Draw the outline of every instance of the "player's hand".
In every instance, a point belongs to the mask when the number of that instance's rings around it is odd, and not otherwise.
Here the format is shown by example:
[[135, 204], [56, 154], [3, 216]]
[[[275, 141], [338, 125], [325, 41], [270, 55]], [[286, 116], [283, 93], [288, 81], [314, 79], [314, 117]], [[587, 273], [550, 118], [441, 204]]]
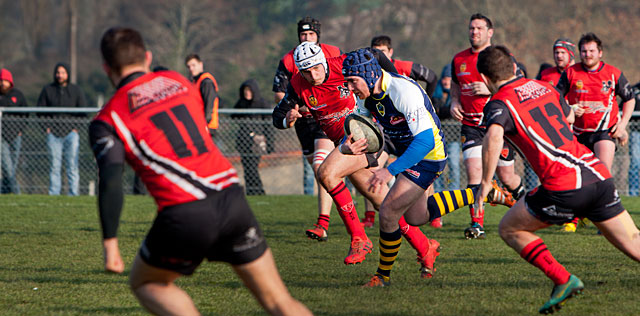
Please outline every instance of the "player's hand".
[[122, 273], [124, 270], [124, 263], [119, 252], [118, 241], [116, 237], [103, 240], [103, 245], [104, 263], [105, 271], [115, 273]]
[[571, 105], [571, 107], [574, 111], [576, 117], [581, 117], [585, 112], [585, 108], [583, 107], [579, 104], [575, 104]]
[[480, 81], [475, 81], [477, 82], [472, 82], [471, 85], [472, 91], [474, 95], [483, 95], [488, 96], [486, 95], [491, 95], [491, 93], [485, 83]]
[[450, 113], [453, 118], [458, 121], [462, 121], [463, 117], [462, 113], [463, 113], [461, 106], [462, 105], [458, 102], [454, 103], [452, 103], [450, 107]]
[[297, 119], [302, 117], [302, 116], [299, 112], [299, 106], [296, 104], [294, 108], [288, 111], [286, 115], [287, 127], [288, 128], [292, 128], [295, 123]]
[[629, 136], [625, 126], [622, 126], [623, 125], [618, 122], [611, 128], [610, 133], [611, 136], [615, 141], [616, 139], [621, 146], [626, 146], [628, 142]]
[[483, 212], [484, 208], [484, 201], [492, 188], [492, 186], [491, 182], [487, 183], [483, 181], [480, 186], [477, 192], [476, 193], [473, 206], [474, 206], [474, 212], [475, 212], [473, 216], [478, 216]]
[[382, 191], [382, 186], [386, 185], [391, 179], [393, 177], [390, 173], [387, 168], [379, 168], [381, 169], [374, 170], [370, 179], [369, 180], [369, 186], [368, 191], [372, 193], [378, 193]]
[[348, 135], [348, 136], [345, 141], [341, 145], [340, 152], [344, 154], [359, 155], [365, 154], [365, 151], [368, 145], [367, 144], [367, 139], [363, 138], [357, 141], [353, 142], [352, 141], [352, 135]]

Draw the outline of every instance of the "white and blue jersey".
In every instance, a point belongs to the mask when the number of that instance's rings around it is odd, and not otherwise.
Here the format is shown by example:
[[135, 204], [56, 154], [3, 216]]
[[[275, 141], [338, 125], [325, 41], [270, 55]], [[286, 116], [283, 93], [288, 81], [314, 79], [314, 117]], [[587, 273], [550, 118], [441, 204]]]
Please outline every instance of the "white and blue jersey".
[[382, 79], [382, 93], [378, 95], [373, 95], [364, 100], [358, 99], [358, 113], [367, 116], [373, 116], [383, 128], [385, 133], [390, 139], [395, 148], [394, 155], [399, 156], [397, 160], [388, 166], [389, 171], [393, 175], [403, 172], [419, 163], [422, 165], [422, 170], [439, 173], [444, 167], [447, 157], [444, 134], [441, 129], [441, 123], [429, 98], [424, 90], [414, 81], [410, 78], [383, 70]]

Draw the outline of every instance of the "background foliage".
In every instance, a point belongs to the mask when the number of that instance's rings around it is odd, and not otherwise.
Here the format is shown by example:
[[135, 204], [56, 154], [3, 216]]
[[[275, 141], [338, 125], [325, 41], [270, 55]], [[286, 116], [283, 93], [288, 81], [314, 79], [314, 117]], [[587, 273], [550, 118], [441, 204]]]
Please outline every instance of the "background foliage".
[[310, 1], [282, 0], [240, 0], [234, 1], [212, 0], [139, 0], [135, 1], [115, 0], [1, 0], [0, 5], [0, 66], [12, 71], [17, 87], [22, 90], [31, 105], [35, 104], [41, 88], [52, 80], [53, 67], [57, 61], [69, 61], [69, 20], [70, 4], [75, 2], [78, 14], [77, 50], [78, 54], [77, 80], [94, 103], [100, 94], [108, 98], [113, 91], [102, 72], [99, 51], [99, 40], [105, 29], [116, 25], [133, 27], [141, 31], [150, 50], [154, 53], [154, 65], [162, 65], [186, 74], [183, 59], [190, 51], [199, 53], [220, 84], [223, 106], [230, 107], [237, 101], [239, 84], [250, 77], [258, 79], [263, 95], [270, 96], [272, 78], [279, 59], [297, 44], [295, 23], [307, 14], [322, 21], [321, 41], [339, 46], [344, 52], [368, 45], [371, 37], [383, 33], [392, 36], [397, 58], [419, 62], [439, 72], [455, 53], [468, 47], [467, 28], [469, 15], [481, 11], [493, 20], [496, 28], [494, 44], [507, 44], [534, 77], [541, 62], [552, 62], [551, 45], [556, 38], [566, 36], [577, 42], [581, 34], [591, 31], [603, 38], [605, 49], [604, 60], [622, 69], [632, 84], [640, 80], [640, 66], [633, 57], [639, 52], [640, 18], [640, 2], [631, 0], [569, 0], [560, 2], [551, 0], [527, 1], [491, 0], [474, 1], [456, 0], [407, 0], [385, 1], [326, 0]]

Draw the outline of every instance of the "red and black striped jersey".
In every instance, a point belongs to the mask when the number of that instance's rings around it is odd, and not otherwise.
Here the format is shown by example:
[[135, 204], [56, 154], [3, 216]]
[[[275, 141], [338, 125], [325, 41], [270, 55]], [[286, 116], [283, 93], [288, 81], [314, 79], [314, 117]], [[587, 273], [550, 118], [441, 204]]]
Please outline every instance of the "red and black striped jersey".
[[315, 86], [310, 83], [299, 73], [295, 74], [291, 80], [291, 87], [295, 93], [294, 94], [288, 93], [285, 99], [292, 99], [293, 102], [306, 105], [317, 122], [328, 138], [335, 142], [340, 141], [344, 136], [344, 130], [343, 128], [345, 117], [354, 112], [356, 104], [354, 94], [344, 85], [345, 80], [342, 74], [342, 64], [347, 55], [327, 59], [328, 70], [328, 78], [320, 85]]
[[119, 88], [111, 99], [100, 111], [92, 122], [93, 134], [91, 141], [99, 166], [122, 163], [126, 160], [140, 177], [155, 200], [160, 211], [167, 206], [203, 199], [211, 192], [221, 190], [238, 181], [237, 173], [230, 163], [219, 151], [209, 135], [204, 115], [202, 98], [194, 86], [177, 72], [165, 71], [158, 73], [148, 73], [135, 78]]
[[570, 108], [554, 87], [542, 81], [518, 78], [501, 86], [498, 92], [494, 94], [485, 109], [486, 127], [497, 124], [504, 128], [505, 136], [521, 153], [527, 159], [538, 176], [544, 188], [551, 191], [564, 191], [577, 189], [589, 184], [604, 180], [611, 177], [607, 168], [587, 147], [579, 143], [573, 134], [565, 116], [570, 113]]
[[544, 70], [540, 73], [539, 78], [535, 78], [537, 79], [548, 83], [553, 86], [557, 85], [562, 74], [562, 72], [556, 65], [555, 67], [551, 67]]
[[627, 80], [619, 69], [613, 66], [601, 62], [600, 67], [594, 71], [590, 71], [585, 68], [582, 63], [578, 63], [566, 69], [556, 87], [563, 93], [568, 103], [572, 105], [577, 104], [585, 108], [585, 113], [581, 116], [576, 118], [573, 127], [574, 133], [579, 134], [585, 132], [603, 131], [607, 130], [617, 123], [618, 119], [619, 108], [617, 102], [616, 96], [620, 96], [623, 102], [633, 99], [633, 92]]
[[483, 110], [490, 97], [481, 95], [473, 95], [472, 82], [484, 82], [476, 66], [479, 52], [474, 52], [469, 48], [455, 55], [452, 62], [452, 80], [458, 84], [460, 88], [460, 94], [459, 98], [463, 113], [463, 117], [462, 124], [470, 126], [481, 126], [483, 115]]

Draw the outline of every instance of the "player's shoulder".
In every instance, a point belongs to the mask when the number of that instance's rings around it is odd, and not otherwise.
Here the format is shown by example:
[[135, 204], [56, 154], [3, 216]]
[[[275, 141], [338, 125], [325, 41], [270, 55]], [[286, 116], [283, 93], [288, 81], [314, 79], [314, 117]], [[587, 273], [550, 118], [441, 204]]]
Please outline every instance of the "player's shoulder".
[[454, 60], [458, 58], [462, 58], [467, 57], [471, 55], [471, 50], [472, 49], [468, 48], [461, 51], [454, 55]]
[[607, 72], [608, 73], [612, 73], [616, 75], [617, 76], [619, 76], [622, 72], [620, 69], [610, 64], [603, 62], [603, 65], [601, 71]]
[[552, 74], [557, 73], [557, 67], [550, 67], [546, 69], [545, 69], [540, 73], [540, 77], [543, 78], [547, 76], [554, 75]]
[[340, 48], [336, 47], [338, 46], [329, 45], [331, 44], [320, 43], [320, 46], [324, 53], [326, 58], [332, 57], [336, 57], [341, 55], [342, 54]]
[[424, 95], [421, 91], [420, 87], [410, 78], [397, 74], [384, 72], [383, 83], [386, 89], [385, 90], [394, 103], [398, 106], [405, 104], [411, 104], [416, 103], [413, 101], [420, 101], [415, 104], [422, 104], [424, 101]]

